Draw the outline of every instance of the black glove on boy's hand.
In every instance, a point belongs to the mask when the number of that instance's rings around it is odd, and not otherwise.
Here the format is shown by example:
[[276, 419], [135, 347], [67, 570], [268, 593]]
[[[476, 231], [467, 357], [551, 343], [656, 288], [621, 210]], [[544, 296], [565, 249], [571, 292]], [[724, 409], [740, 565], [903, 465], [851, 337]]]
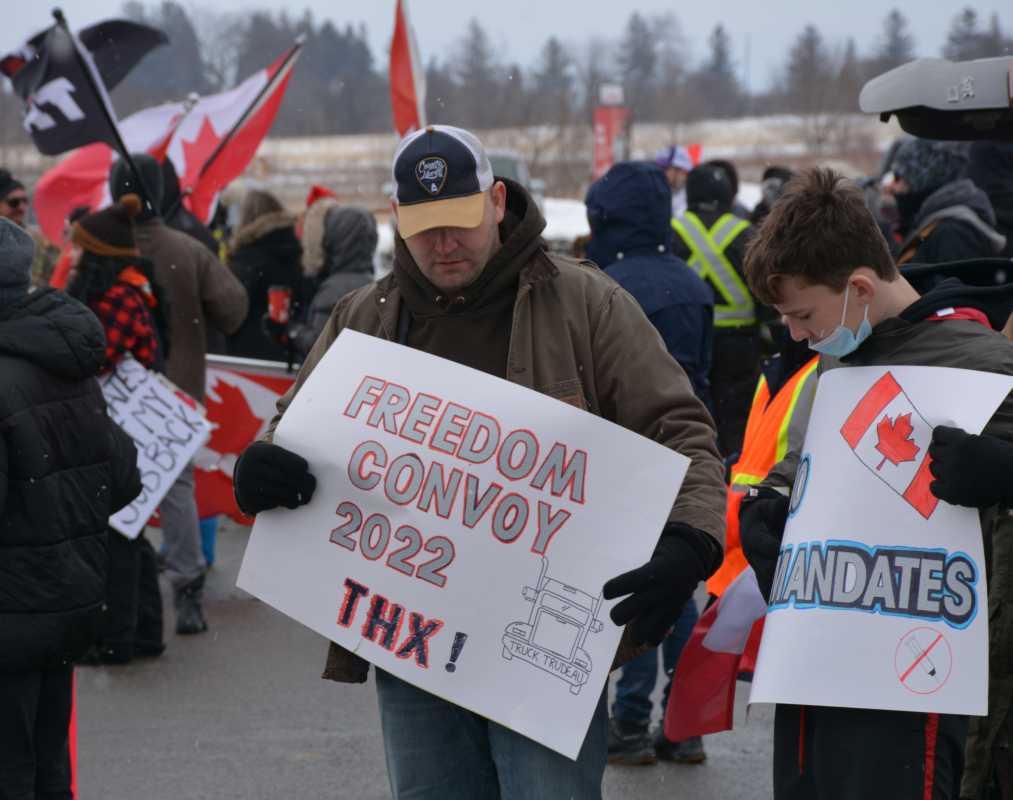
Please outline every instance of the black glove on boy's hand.
[[979, 508], [985, 508], [1000, 503], [1007, 506], [1013, 505], [1013, 445], [996, 437], [985, 435], [972, 435], [956, 427], [938, 426], [933, 430], [932, 442], [929, 448], [930, 470], [935, 479], [930, 485], [931, 493], [950, 504]]
[[239, 506], [246, 514], [254, 514], [282, 506], [289, 509], [294, 509], [310, 501], [316, 486], [316, 479], [309, 471], [307, 461], [299, 455], [277, 445], [265, 442], [255, 442], [245, 450], [236, 464], [233, 477], [234, 492]]
[[769, 599], [784, 530], [787, 520], [789, 508], [789, 497], [768, 486], [750, 490], [741, 502], [739, 513], [740, 538], [746, 559], [753, 568], [763, 597]]
[[710, 576], [720, 563], [720, 558], [715, 564], [712, 554], [718, 549], [711, 536], [688, 525], [670, 522], [666, 526], [652, 557], [646, 564], [609, 580], [603, 587], [603, 597], [610, 600], [625, 595], [630, 595], [612, 608], [610, 615], [614, 623], [621, 626], [629, 624], [633, 644], [645, 643], [655, 646], [661, 642], [679, 617], [699, 582]]

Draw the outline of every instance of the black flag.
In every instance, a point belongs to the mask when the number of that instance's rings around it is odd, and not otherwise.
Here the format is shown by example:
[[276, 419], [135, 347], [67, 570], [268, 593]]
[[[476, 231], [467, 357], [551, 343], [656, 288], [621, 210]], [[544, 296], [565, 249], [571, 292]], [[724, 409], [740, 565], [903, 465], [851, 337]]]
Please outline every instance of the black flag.
[[60, 15], [54, 25], [33, 37], [18, 51], [0, 60], [0, 71], [11, 79], [14, 90], [26, 103], [24, 125], [39, 151], [46, 155], [54, 155], [94, 142], [104, 142], [117, 149], [121, 149], [115, 114], [107, 93], [152, 49], [168, 41], [163, 33], [147, 26], [122, 20], [106, 21], [81, 31], [80, 39], [72, 34]]

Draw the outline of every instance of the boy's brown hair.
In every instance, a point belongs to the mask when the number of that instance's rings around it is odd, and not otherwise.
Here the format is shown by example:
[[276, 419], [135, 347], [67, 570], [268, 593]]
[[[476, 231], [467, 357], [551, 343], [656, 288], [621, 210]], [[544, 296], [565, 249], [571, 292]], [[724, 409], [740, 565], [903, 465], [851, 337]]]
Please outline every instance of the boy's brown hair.
[[899, 274], [882, 233], [866, 206], [862, 190], [838, 173], [828, 168], [811, 168], [792, 180], [749, 242], [745, 256], [744, 271], [751, 290], [757, 299], [768, 304], [779, 303], [781, 279], [794, 276], [807, 284], [825, 285], [838, 292], [843, 291], [850, 275], [858, 266], [870, 267], [882, 280], [893, 281]]

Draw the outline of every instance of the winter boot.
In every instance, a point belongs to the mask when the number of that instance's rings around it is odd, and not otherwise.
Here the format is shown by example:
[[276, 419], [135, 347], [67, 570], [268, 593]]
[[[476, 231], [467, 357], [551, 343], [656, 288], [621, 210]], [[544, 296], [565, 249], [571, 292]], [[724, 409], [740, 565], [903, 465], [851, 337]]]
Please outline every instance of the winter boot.
[[630, 723], [617, 719], [609, 719], [607, 753], [608, 763], [629, 766], [654, 764], [658, 760], [648, 731], [647, 724]]
[[174, 589], [174, 602], [176, 614], [176, 634], [181, 635], [197, 634], [207, 631], [208, 626], [204, 616], [201, 603], [204, 583], [204, 574], [185, 585]]
[[659, 729], [656, 733], [654, 741], [654, 748], [658, 759], [666, 761], [684, 764], [702, 764], [707, 760], [701, 737], [690, 737], [678, 742], [671, 742], [664, 735], [663, 730]]

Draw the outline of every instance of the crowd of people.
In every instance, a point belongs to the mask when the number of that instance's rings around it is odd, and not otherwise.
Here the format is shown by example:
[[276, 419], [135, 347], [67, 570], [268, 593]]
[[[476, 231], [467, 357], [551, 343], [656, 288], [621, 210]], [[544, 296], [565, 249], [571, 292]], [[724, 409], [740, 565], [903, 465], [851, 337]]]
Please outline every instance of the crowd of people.
[[[1013, 254], [1013, 143], [954, 144], [909, 138], [889, 153], [878, 176], [849, 181], [829, 170], [769, 165], [761, 177], [761, 201], [751, 210], [740, 204], [738, 171], [727, 159], [696, 163], [676, 144], [648, 160], [616, 163], [585, 194], [590, 237], [579, 258], [549, 252], [540, 238], [546, 221], [524, 186], [495, 176], [476, 136], [452, 126], [432, 126], [405, 137], [394, 156], [396, 247], [391, 275], [374, 280], [377, 224], [373, 214], [314, 186], [297, 216], [266, 190], [246, 191], [232, 232], [211, 231], [186, 210], [172, 165], [141, 153], [117, 161], [109, 177], [111, 206], [72, 211], [62, 252], [25, 224], [29, 193], [9, 171], [0, 171], [0, 672], [0, 797], [65, 797], [72, 664], [121, 665], [165, 651], [159, 572], [171, 587], [177, 635], [203, 634], [209, 627], [202, 596], [208, 568], [190, 465], [160, 503], [161, 549], [108, 529], [107, 518], [141, 491], [133, 443], [109, 420], [95, 379], [129, 356], [202, 401], [207, 352], [302, 364], [294, 388], [278, 403], [280, 416], [343, 328], [365, 332], [554, 394], [691, 458], [691, 467], [650, 562], [605, 583], [613, 621], [623, 629], [613, 707], [602, 698], [580, 755], [573, 762], [518, 734], [375, 670], [392, 795], [438, 798], [450, 762], [461, 797], [514, 796], [510, 775], [538, 775], [539, 797], [599, 798], [605, 764], [702, 763], [707, 756], [700, 737], [673, 742], [651, 724], [660, 662], [665, 706], [681, 652], [701, 612], [692, 596], [702, 581], [716, 598], [748, 564], [769, 589], [787, 515], [787, 503], [818, 377], [827, 369], [895, 363], [963, 367], [1013, 375], [1013, 345], [999, 334], [1013, 310], [1005, 266]], [[1013, 439], [1007, 399], [980, 437], [955, 429], [935, 430], [932, 490], [941, 500], [980, 509], [990, 566], [992, 675], [989, 716], [971, 721], [952, 715], [778, 705], [774, 729], [774, 795], [780, 798], [1008, 798], [1013, 676], [1010, 584]], [[305, 459], [272, 443], [268, 435], [242, 453], [233, 476], [237, 502], [247, 514], [310, 502], [316, 482]], [[368, 663], [332, 643], [324, 677], [346, 682], [365, 681]], [[439, 160], [447, 174], [434, 193], [415, 177], [419, 167]], [[940, 322], [941, 308], [974, 310]]]

